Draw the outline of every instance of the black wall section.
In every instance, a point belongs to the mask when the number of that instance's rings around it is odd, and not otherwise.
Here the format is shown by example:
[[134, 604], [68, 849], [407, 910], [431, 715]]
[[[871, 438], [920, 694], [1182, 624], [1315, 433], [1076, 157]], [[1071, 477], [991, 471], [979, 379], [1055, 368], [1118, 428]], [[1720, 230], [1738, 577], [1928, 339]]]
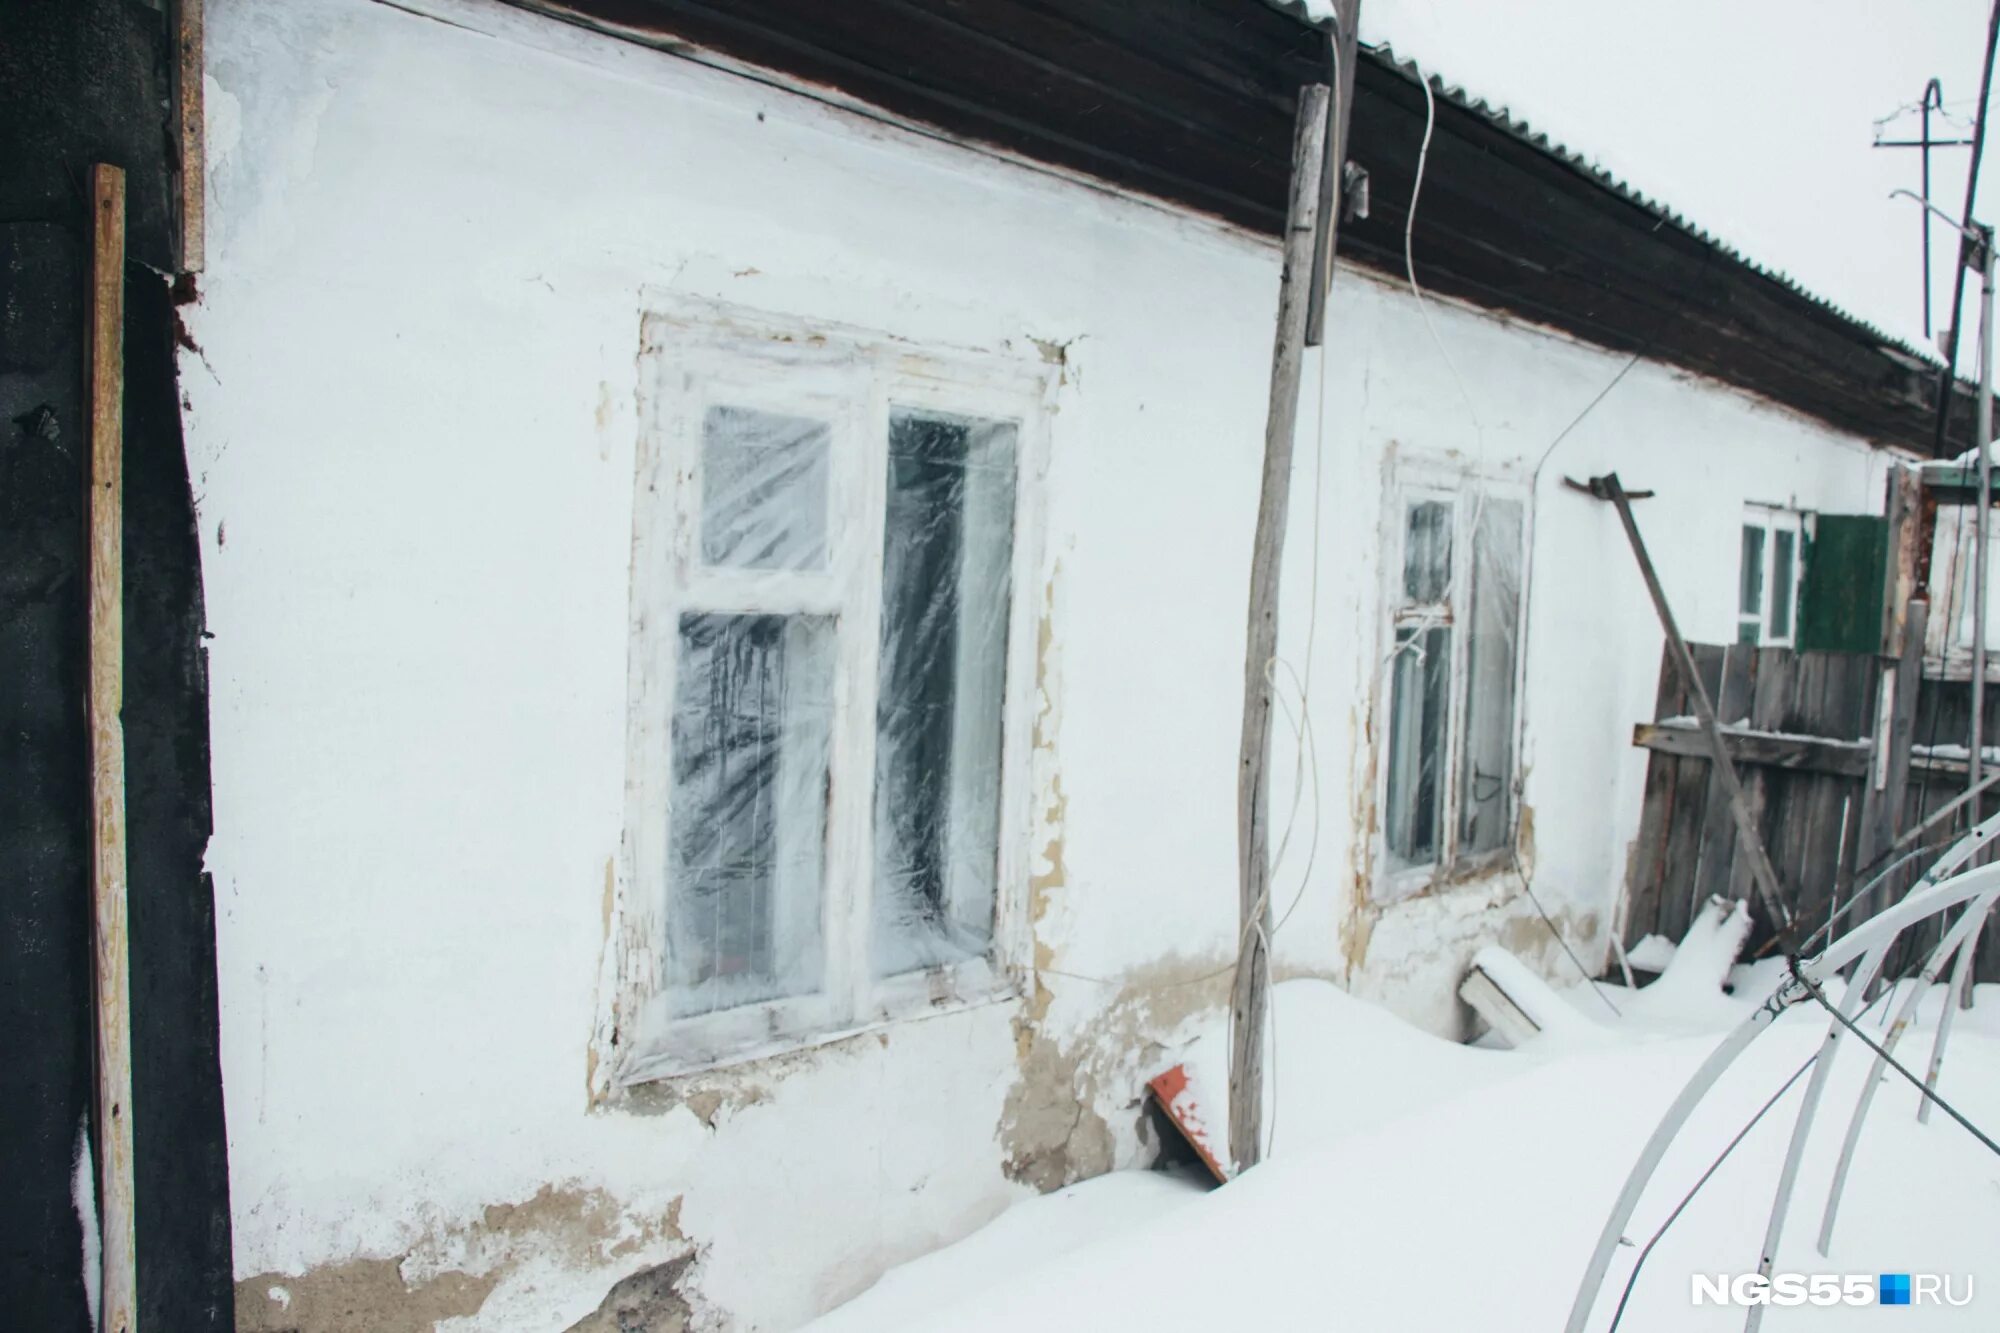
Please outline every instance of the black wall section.
[[82, 1332], [88, 1327], [82, 1280], [82, 1234], [71, 1200], [71, 1164], [92, 1086], [87, 846], [86, 739], [81, 701], [85, 659], [83, 586], [79, 558], [83, 543], [80, 303], [84, 274], [82, 247], [73, 231], [35, 222], [0, 227], [0, 1183], [0, 1300], [21, 1329]]
[[174, 317], [165, 271], [171, 267], [174, 167], [170, 129], [168, 9], [130, 0], [0, 0], [0, 1035], [0, 1326], [84, 1333], [83, 1236], [71, 1199], [72, 1159], [93, 1092], [86, 753], [83, 703], [86, 678], [83, 465], [89, 454], [82, 391], [88, 165], [104, 160], [128, 172], [125, 434], [125, 701], [139, 1321], [144, 1328], [219, 1332], [233, 1327], [231, 1246], [218, 1048], [212, 891], [200, 868], [210, 825], [206, 694], [198, 554], [175, 382]]
[[139, 1308], [141, 1328], [226, 1330], [234, 1327], [233, 1274], [218, 1033], [213, 892], [202, 862], [211, 830], [207, 690], [198, 541], [181, 433], [175, 372], [173, 311], [167, 285], [155, 275], [134, 269], [127, 279], [125, 438], [125, 733], [129, 864]]

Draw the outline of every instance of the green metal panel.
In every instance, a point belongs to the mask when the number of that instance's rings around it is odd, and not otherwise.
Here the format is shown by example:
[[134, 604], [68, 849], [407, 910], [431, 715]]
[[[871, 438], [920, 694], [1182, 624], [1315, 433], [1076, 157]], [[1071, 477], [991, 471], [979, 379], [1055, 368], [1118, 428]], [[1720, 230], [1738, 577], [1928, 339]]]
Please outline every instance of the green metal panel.
[[1799, 603], [1796, 645], [1800, 651], [1828, 651], [1875, 654], [1882, 651], [1881, 630], [1888, 533], [1887, 519], [1881, 516], [1820, 514], [1816, 517], [1814, 538], [1807, 546]]

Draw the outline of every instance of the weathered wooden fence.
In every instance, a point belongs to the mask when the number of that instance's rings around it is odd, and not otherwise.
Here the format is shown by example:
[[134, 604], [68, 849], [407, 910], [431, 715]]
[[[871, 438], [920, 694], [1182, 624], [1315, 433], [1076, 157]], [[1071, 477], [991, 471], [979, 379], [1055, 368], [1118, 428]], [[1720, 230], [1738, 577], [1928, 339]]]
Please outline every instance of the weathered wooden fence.
[[[1867, 739], [1875, 714], [1878, 659], [1852, 653], [1798, 653], [1786, 648], [1690, 644], [1699, 674], [1712, 699], [1764, 841], [1793, 912], [1806, 923], [1824, 920], [1857, 865], [1872, 747]], [[1654, 723], [1637, 726], [1632, 742], [1650, 750], [1639, 837], [1630, 860], [1625, 938], [1628, 945], [1653, 932], [1677, 941], [1709, 896], [1748, 897], [1748, 863], [1737, 854], [1737, 835], [1721, 785], [1714, 780], [1686, 690], [1670, 660], [1663, 660]]]
[[[1969, 672], [1964, 680], [1927, 675], [1922, 682], [1915, 709], [1909, 781], [1903, 812], [1903, 828], [1914, 829], [1962, 795], [1968, 783], [1967, 749], [1972, 693]], [[1885, 899], [1899, 898], [1920, 875], [1930, 859], [1929, 851], [1958, 838], [1975, 822], [2000, 812], [2000, 796], [1989, 791], [1978, 803], [1977, 811], [1969, 804], [1924, 837], [1920, 845], [1928, 850], [1885, 882]], [[1908, 972], [1935, 944], [1949, 923], [1932, 920], [1900, 937], [1886, 967], [1892, 975]], [[1983, 931], [1973, 974], [1980, 982], [2000, 981], [2000, 920]], [[1984, 692], [1984, 736], [1997, 741], [1995, 694], [1990, 684]], [[1987, 745], [1986, 775], [1994, 772], [1994, 748]]]
[[[1964, 760], [1926, 754], [1926, 735], [1955, 739], [1965, 735], [1970, 692], [1963, 683], [1921, 681], [1914, 654], [1900, 668], [1873, 655], [1697, 643], [1691, 650], [1785, 895], [1803, 931], [1817, 928], [1865, 881], [1893, 862], [1889, 848], [1899, 831], [1915, 827], [1965, 790]], [[1650, 751], [1639, 834], [1629, 862], [1623, 939], [1628, 948], [1654, 932], [1677, 942], [1708, 897], [1750, 897], [1748, 864], [1738, 853], [1736, 831], [1678, 673], [1664, 653], [1653, 722], [1636, 725], [1632, 743]], [[1899, 897], [1927, 866], [1931, 856], [1921, 854], [1870, 893], [1868, 901], [1847, 918], [1851, 924]], [[1938, 935], [1936, 927], [1900, 945], [1891, 972], [1909, 970]], [[1969, 807], [1924, 837], [1933, 854], [1968, 828]], [[1980, 980], [2000, 980], [2000, 941], [1984, 940], [1976, 974]], [[1905, 697], [1890, 696], [1886, 712], [1878, 712], [1878, 692], [1886, 687]], [[1752, 948], [1769, 939], [1768, 924], [1760, 921]], [[2000, 807], [1998, 796], [1986, 804], [1987, 814]]]

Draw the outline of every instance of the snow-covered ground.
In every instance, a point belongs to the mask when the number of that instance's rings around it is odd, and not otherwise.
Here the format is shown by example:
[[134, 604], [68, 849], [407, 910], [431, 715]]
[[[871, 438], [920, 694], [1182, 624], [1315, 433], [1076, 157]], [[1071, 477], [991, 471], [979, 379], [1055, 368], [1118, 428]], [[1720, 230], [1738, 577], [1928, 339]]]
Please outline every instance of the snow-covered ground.
[[[1779, 963], [1733, 970], [1733, 997], [1685, 966], [1644, 990], [1569, 991], [1570, 1012], [1519, 1051], [1456, 1046], [1415, 1030], [1324, 982], [1292, 981], [1275, 988], [1277, 1114], [1267, 1163], [1219, 1190], [1192, 1174], [1118, 1173], [1021, 1204], [961, 1243], [908, 1265], [810, 1327], [813, 1333], [1141, 1328], [1150, 1330], [1339, 1329], [1545, 1333], [1562, 1327], [1591, 1245], [1635, 1155], [1672, 1097], [1722, 1033], [1777, 984]], [[2000, 1311], [2000, 1161], [1941, 1114], [1918, 1126], [1915, 1092], [1895, 1078], [1878, 1096], [1845, 1196], [1829, 1257], [1812, 1245], [1834, 1158], [1868, 1060], [1851, 1042], [1841, 1054], [1807, 1155], [1777, 1269], [1803, 1273], [1937, 1273], [1974, 1276], [1976, 1296], [1967, 1308], [1770, 1308], [1766, 1328], [1995, 1328]], [[1651, 1253], [1620, 1326], [1625, 1331], [1740, 1327], [1744, 1310], [1691, 1305], [1691, 1275], [1753, 1271], [1777, 1173], [1805, 1080], [1800, 1080], [1745, 1140]], [[1628, 1235], [1641, 1247], [1730, 1138], [1815, 1050], [1824, 1026], [1818, 1010], [1793, 1009], [1750, 1050], [1696, 1113], [1647, 1192]], [[1980, 1003], [1956, 1025], [1940, 1089], [1978, 1124], [2000, 1127], [2000, 988], [1981, 987]], [[1220, 1020], [1189, 1034], [1185, 1060], [1210, 1102], [1224, 1048]], [[1907, 1062], [1925, 1058], [1943, 996], [1933, 991], [1901, 1052]], [[1638, 1249], [1620, 1249], [1591, 1329], [1605, 1329]], [[1726, 923], [1714, 922], [1708, 951], [1734, 947]], [[1863, 1021], [1875, 1024], [1891, 1005], [1878, 1001]]]

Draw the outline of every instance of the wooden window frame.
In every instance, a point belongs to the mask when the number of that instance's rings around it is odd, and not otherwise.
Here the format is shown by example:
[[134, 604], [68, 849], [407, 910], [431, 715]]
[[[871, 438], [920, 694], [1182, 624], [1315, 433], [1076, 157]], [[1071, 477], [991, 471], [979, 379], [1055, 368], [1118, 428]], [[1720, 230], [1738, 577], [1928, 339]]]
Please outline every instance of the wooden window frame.
[[[1019, 995], [1029, 962], [1030, 771], [1046, 459], [1055, 380], [1043, 362], [963, 350], [918, 348], [888, 335], [685, 297], [649, 293], [641, 328], [641, 405], [634, 494], [623, 897], [616, 930], [618, 989], [615, 1077], [626, 1085], [752, 1060], [919, 1015], [1011, 999]], [[988, 954], [898, 976], [875, 977], [870, 966], [877, 693], [890, 412], [908, 408], [1013, 424], [1018, 434], [1002, 717], [999, 838], [993, 939]], [[836, 619], [833, 713], [822, 903], [825, 958], [820, 992], [683, 1017], [672, 1017], [664, 971], [669, 892], [666, 812], [671, 786], [670, 723], [681, 612], [821, 614]], [[707, 567], [701, 562], [701, 420], [708, 406], [724, 403], [825, 418], [833, 428], [826, 569], [783, 571]]]
[[[1533, 540], [1533, 508], [1526, 478], [1512, 467], [1471, 468], [1448, 461], [1406, 456], [1391, 462], [1382, 523], [1378, 676], [1375, 732], [1380, 759], [1374, 785], [1375, 821], [1371, 898], [1378, 906], [1399, 902], [1439, 888], [1483, 881], [1510, 864], [1519, 826], [1525, 703], [1526, 577]], [[1520, 505], [1522, 593], [1515, 632], [1513, 703], [1510, 740], [1513, 767], [1508, 782], [1507, 837], [1503, 846], [1479, 853], [1462, 853], [1460, 765], [1466, 740], [1475, 512], [1483, 497]], [[1445, 746], [1438, 802], [1438, 853], [1432, 862], [1404, 863], [1389, 847], [1386, 825], [1393, 758], [1388, 743], [1394, 711], [1393, 663], [1398, 629], [1419, 623], [1441, 610], [1452, 629]], [[1407, 603], [1402, 582], [1410, 506], [1434, 498], [1452, 505], [1451, 581], [1442, 604]]]

